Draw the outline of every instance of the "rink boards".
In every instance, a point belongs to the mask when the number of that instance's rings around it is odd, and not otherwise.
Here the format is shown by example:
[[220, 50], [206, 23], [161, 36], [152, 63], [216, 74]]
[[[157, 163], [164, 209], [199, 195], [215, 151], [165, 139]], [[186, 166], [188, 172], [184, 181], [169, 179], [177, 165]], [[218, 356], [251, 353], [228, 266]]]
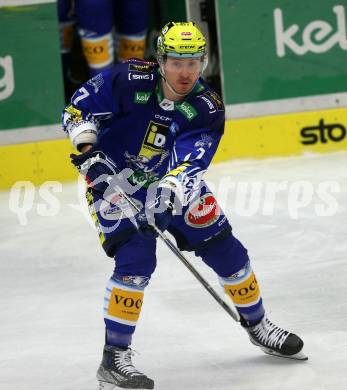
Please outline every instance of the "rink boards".
[[213, 162], [218, 162], [236, 158], [264, 158], [274, 156], [300, 155], [306, 152], [316, 152], [323, 153], [347, 149], [347, 111], [344, 109], [332, 109], [322, 111], [297, 113], [267, 116], [263, 117], [233, 120], [227, 120], [224, 137]]
[[[213, 162], [219, 162], [239, 158], [263, 158], [277, 156], [299, 155], [308, 152], [322, 153], [343, 150], [347, 150], [347, 111], [343, 109], [334, 109], [324, 111], [277, 115], [247, 119], [226, 120], [225, 133]], [[0, 190], [9, 188], [17, 181], [30, 181], [37, 185], [49, 180], [62, 181], [74, 180], [77, 175], [70, 163], [69, 154], [73, 152], [73, 147], [68, 139], [58, 139], [29, 143], [0, 146], [0, 165], [7, 168], [0, 171]]]

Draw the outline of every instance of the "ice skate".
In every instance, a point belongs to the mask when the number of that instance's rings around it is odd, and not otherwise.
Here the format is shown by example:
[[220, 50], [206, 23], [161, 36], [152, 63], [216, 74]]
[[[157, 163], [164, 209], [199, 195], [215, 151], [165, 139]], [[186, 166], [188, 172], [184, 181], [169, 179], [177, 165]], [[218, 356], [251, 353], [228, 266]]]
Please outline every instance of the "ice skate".
[[267, 354], [287, 358], [299, 360], [307, 360], [308, 358], [302, 351], [304, 343], [298, 336], [279, 327], [274, 324], [265, 316], [259, 323], [254, 326], [248, 326], [242, 318], [241, 320], [241, 324], [248, 332], [251, 342], [262, 349]]
[[154, 381], [136, 369], [131, 360], [133, 352], [130, 348], [124, 350], [114, 346], [105, 345], [103, 353], [103, 358], [100, 366], [97, 372], [97, 380], [99, 381], [97, 390], [114, 390], [118, 389], [139, 390], [154, 389]]

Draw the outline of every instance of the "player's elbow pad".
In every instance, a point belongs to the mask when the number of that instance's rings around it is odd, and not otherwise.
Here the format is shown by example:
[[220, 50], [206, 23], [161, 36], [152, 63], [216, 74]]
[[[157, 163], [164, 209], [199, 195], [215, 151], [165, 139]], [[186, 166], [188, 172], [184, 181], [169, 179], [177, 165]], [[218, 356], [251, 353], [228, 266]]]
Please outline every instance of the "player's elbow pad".
[[73, 143], [75, 148], [79, 150], [78, 146], [82, 144], [95, 144], [97, 140], [97, 138], [96, 133], [89, 131], [85, 131], [77, 136], [74, 140]]

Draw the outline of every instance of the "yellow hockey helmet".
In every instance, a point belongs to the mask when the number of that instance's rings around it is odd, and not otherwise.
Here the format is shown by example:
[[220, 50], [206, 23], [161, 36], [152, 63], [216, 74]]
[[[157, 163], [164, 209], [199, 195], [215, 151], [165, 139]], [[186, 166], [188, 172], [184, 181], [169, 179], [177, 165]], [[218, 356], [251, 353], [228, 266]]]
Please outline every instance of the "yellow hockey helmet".
[[174, 57], [183, 58], [201, 57], [206, 55], [206, 41], [202, 33], [194, 22], [170, 22], [163, 27], [157, 41], [157, 52], [158, 58], [165, 56], [165, 55]]

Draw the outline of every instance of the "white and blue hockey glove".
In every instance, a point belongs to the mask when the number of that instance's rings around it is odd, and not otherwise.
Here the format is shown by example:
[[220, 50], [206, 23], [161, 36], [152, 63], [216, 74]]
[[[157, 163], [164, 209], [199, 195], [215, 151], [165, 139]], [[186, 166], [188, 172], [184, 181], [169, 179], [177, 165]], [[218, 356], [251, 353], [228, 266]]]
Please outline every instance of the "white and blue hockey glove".
[[70, 155], [71, 161], [72, 163], [84, 177], [89, 187], [93, 188], [96, 191], [103, 194], [106, 190], [109, 185], [111, 179], [117, 172], [117, 167], [113, 161], [108, 158], [106, 154], [98, 150], [94, 147], [86, 152], [79, 155], [73, 154]]
[[135, 215], [135, 219], [137, 224], [137, 227], [138, 231], [142, 238], [147, 239], [153, 239], [157, 237], [158, 235], [152, 225], [151, 225], [147, 216], [145, 208], [143, 208], [139, 213]]
[[151, 202], [136, 215], [135, 217], [140, 235], [146, 239], [151, 239], [157, 237], [158, 235], [152, 225], [154, 224], [159, 230], [163, 232], [167, 229], [171, 222], [173, 215], [174, 211], [174, 207], [175, 193], [171, 189], [167, 187], [162, 185], [164, 183], [160, 183], [157, 188], [155, 198], [153, 202]]

